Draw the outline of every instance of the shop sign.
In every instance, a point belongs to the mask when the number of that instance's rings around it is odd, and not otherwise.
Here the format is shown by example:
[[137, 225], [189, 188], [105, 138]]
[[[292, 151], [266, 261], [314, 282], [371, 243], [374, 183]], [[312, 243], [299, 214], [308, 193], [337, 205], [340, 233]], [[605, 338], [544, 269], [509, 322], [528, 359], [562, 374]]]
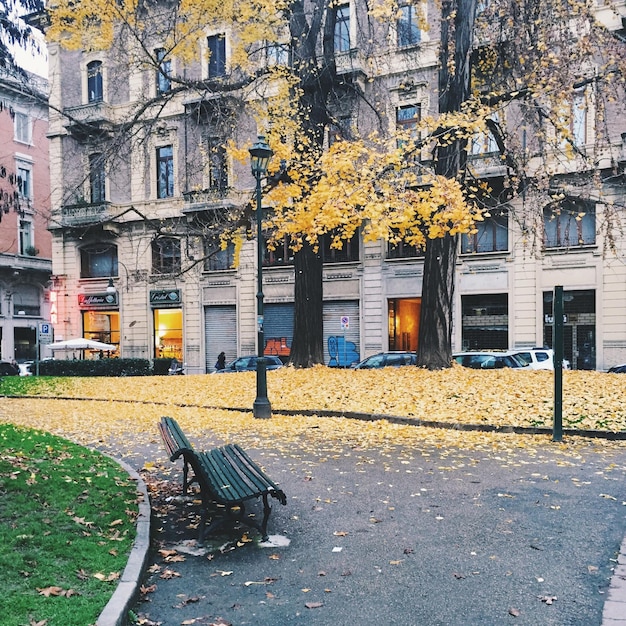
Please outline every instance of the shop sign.
[[181, 292], [178, 288], [173, 290], [154, 290], [150, 291], [150, 304], [153, 306], [180, 305], [181, 301]]
[[78, 294], [79, 307], [88, 309], [95, 308], [105, 308], [118, 305], [118, 293], [95, 293], [93, 294]]

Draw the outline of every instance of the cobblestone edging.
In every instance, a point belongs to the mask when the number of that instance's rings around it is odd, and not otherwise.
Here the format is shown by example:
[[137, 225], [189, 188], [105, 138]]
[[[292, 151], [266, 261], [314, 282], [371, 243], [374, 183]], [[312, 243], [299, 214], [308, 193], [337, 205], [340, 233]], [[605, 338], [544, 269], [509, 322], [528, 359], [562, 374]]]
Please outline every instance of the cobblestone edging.
[[146, 485], [137, 472], [127, 464], [119, 459], [110, 457], [124, 469], [137, 484], [137, 491], [141, 494], [142, 498], [138, 505], [138, 515], [136, 527], [136, 537], [125, 568], [115, 591], [96, 622], [96, 626], [121, 626], [126, 623], [127, 612], [136, 598], [137, 591], [143, 576], [147, 562], [150, 545], [150, 534], [151, 512], [149, 497]]
[[621, 545], [620, 552], [617, 559], [617, 565], [614, 571], [607, 594], [607, 599], [604, 606], [602, 620], [602, 626], [626, 626], [626, 537]]

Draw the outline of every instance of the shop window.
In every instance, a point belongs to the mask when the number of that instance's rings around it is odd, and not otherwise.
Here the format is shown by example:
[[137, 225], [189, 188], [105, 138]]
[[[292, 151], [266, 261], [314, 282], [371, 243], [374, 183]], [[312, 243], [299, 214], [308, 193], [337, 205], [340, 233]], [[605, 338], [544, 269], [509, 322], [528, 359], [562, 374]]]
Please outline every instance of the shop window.
[[166, 49], [160, 48], [155, 51], [155, 55], [158, 67], [156, 74], [156, 83], [157, 95], [161, 95], [171, 90], [171, 81], [170, 77], [171, 73], [172, 65], [171, 59], [166, 58]]
[[102, 154], [93, 154], [89, 156], [89, 173], [90, 189], [91, 203], [99, 203], [105, 201], [105, 176], [104, 159]]
[[335, 13], [334, 47], [335, 53], [348, 52], [350, 49], [350, 7], [347, 3], [339, 6], [334, 9]]
[[103, 70], [101, 61], [92, 61], [87, 66], [87, 79], [88, 103], [102, 102], [103, 98]]
[[157, 148], [157, 198], [167, 198], [174, 196], [174, 174], [173, 151], [173, 147], [170, 145]]
[[475, 223], [475, 233], [464, 233], [461, 238], [461, 250], [462, 254], [495, 252], [508, 251], [508, 213], [505, 211], [494, 211], [481, 221]]
[[81, 278], [98, 278], [113, 277], [118, 275], [118, 264], [117, 247], [113, 244], [96, 244], [81, 248], [80, 252], [81, 258]]
[[[83, 321], [83, 336], [88, 339], [119, 346], [120, 340], [120, 316], [118, 311], [82, 311]], [[109, 356], [105, 352], [102, 356]]]
[[487, 294], [462, 296], [462, 350], [504, 350], [508, 348], [508, 294]]
[[342, 249], [338, 249], [331, 246], [333, 239], [332, 234], [325, 234], [320, 239], [320, 249], [322, 256], [323, 263], [338, 263], [355, 261], [359, 261], [359, 236], [357, 232], [349, 241], [343, 241]]
[[419, 25], [419, 16], [418, 7], [411, 5], [405, 5], [400, 7], [400, 15], [397, 24], [397, 43], [399, 48], [417, 45], [421, 40], [421, 31]]
[[224, 33], [215, 35], [209, 36], [207, 41], [209, 53], [208, 72], [208, 77], [209, 79], [222, 77], [226, 75], [226, 41]]
[[595, 244], [596, 228], [595, 207], [592, 203], [571, 199], [567, 199], [559, 204], [544, 209], [544, 244], [546, 248], [569, 248]]
[[165, 358], [176, 359], [183, 362], [183, 318], [182, 309], [178, 308], [158, 308], [153, 311], [155, 358]]
[[389, 350], [416, 351], [418, 344], [419, 327], [421, 308], [421, 298], [406, 298], [404, 299], [392, 299], [388, 301], [388, 321], [389, 343]]
[[179, 273], [181, 269], [181, 247], [179, 239], [170, 237], [162, 237], [152, 241], [152, 272], [155, 274], [166, 274]]

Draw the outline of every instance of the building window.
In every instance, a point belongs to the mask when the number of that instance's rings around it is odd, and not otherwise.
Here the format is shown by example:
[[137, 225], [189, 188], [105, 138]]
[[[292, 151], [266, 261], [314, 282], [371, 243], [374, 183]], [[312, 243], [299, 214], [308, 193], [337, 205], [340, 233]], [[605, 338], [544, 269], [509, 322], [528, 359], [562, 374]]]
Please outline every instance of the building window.
[[396, 132], [402, 136], [398, 141], [398, 147], [401, 147], [409, 137], [414, 138], [416, 137], [416, 130], [421, 118], [421, 104], [408, 104], [396, 108]]
[[289, 48], [287, 44], [271, 42], [267, 44], [266, 51], [267, 66], [285, 66], [289, 65]]
[[81, 260], [81, 278], [101, 278], [118, 276], [118, 265], [117, 246], [110, 244], [96, 244], [84, 247], [80, 250]]
[[183, 362], [183, 316], [182, 309], [178, 308], [157, 308], [153, 310], [154, 338], [155, 349], [154, 356], [157, 358], [170, 358]]
[[495, 252], [508, 251], [508, 212], [504, 211], [495, 211], [484, 217], [484, 221], [476, 222], [474, 226], [476, 232], [463, 234], [461, 240], [461, 250], [462, 254]]
[[226, 76], [226, 40], [224, 34], [220, 34], [216, 35], [208, 36], [209, 63], [208, 64], [208, 79]]
[[349, 241], [343, 241], [342, 249], [338, 249], [331, 246], [333, 239], [332, 234], [325, 234], [320, 239], [320, 251], [322, 255], [322, 259], [324, 263], [337, 263], [359, 261], [359, 235], [355, 234]]
[[228, 179], [227, 156], [225, 146], [221, 144], [217, 138], [210, 138], [208, 142], [208, 155], [209, 175], [208, 188], [217, 191], [225, 191], [228, 187]]
[[31, 119], [27, 114], [20, 112], [15, 112], [14, 119], [14, 137], [15, 141], [26, 144], [30, 144], [32, 139], [32, 124]]
[[573, 144], [578, 147], [583, 147], [587, 142], [587, 131], [586, 127], [587, 123], [587, 106], [586, 97], [584, 92], [577, 92], [574, 97], [572, 105], [570, 128]]
[[[83, 336], [87, 339], [98, 341], [119, 347], [120, 339], [120, 316], [119, 311], [96, 311], [91, 310], [82, 312], [83, 322]], [[111, 357], [110, 353], [106, 352], [102, 356]]]
[[213, 242], [205, 242], [205, 250], [204, 271], [216, 271], [232, 269], [234, 266], [234, 257], [235, 249], [233, 244], [229, 243], [226, 249], [222, 249], [220, 245]]
[[100, 102], [103, 100], [103, 84], [102, 61], [92, 61], [87, 66], [87, 79], [88, 101], [89, 103]]
[[294, 258], [294, 253], [289, 246], [289, 237], [285, 236], [280, 244], [277, 243], [275, 249], [271, 250], [266, 246], [264, 250], [264, 259], [263, 264], [266, 266], [280, 266], [293, 264]]
[[33, 225], [31, 221], [27, 220], [19, 220], [19, 254], [23, 255], [30, 254], [34, 247], [33, 240]]
[[174, 175], [173, 152], [173, 147], [170, 145], [157, 148], [157, 198], [163, 198], [172, 197], [174, 194]]
[[41, 298], [41, 292], [36, 286], [25, 284], [19, 285], [12, 296], [13, 310], [13, 316], [20, 316], [39, 317], [41, 313], [41, 308], [40, 304]]
[[105, 178], [104, 159], [102, 154], [93, 154], [89, 156], [89, 169], [90, 191], [91, 203], [100, 203], [105, 201]]
[[162, 237], [152, 241], [152, 272], [155, 274], [166, 274], [179, 273], [181, 269], [181, 247], [179, 239], [170, 237]]
[[546, 248], [569, 248], [595, 244], [595, 233], [596, 229], [595, 218], [595, 206], [588, 202], [578, 200], [568, 199], [558, 205], [544, 209], [544, 244]]
[[[497, 142], [492, 132], [487, 130], [472, 137], [470, 148], [470, 154], [476, 156], [498, 152], [499, 150]], [[497, 115], [493, 119], [496, 123], [498, 122]]]
[[508, 308], [508, 294], [497, 294], [467, 295], [461, 297], [462, 321], [462, 350], [506, 350], [508, 346], [508, 325], [509, 321]]
[[163, 94], [167, 92], [171, 89], [171, 81], [170, 77], [171, 73], [171, 66], [172, 64], [171, 59], [166, 59], [166, 52], [164, 48], [160, 48], [155, 51], [155, 55], [158, 67], [156, 75], [156, 81], [157, 95]]
[[33, 191], [32, 180], [32, 168], [30, 164], [18, 162], [16, 167], [17, 173], [17, 189], [20, 197], [23, 198], [28, 199], [32, 198]]
[[348, 4], [335, 7], [334, 51], [337, 52], [348, 52], [350, 49], [350, 8]]
[[401, 241], [395, 244], [388, 243], [387, 256], [388, 259], [415, 258], [420, 258], [424, 256], [424, 251], [417, 247], [408, 244], [405, 242]]
[[419, 25], [419, 15], [417, 7], [410, 5], [400, 6], [400, 16], [397, 23], [397, 39], [398, 47], [402, 47], [413, 46], [417, 44], [421, 41], [421, 33]]

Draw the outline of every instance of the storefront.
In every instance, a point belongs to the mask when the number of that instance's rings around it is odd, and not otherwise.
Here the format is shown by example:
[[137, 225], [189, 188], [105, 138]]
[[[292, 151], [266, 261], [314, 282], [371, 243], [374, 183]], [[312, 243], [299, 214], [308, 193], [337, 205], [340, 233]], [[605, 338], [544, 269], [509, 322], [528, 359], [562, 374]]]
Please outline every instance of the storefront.
[[181, 292], [178, 288], [170, 290], [156, 290], [150, 291], [150, 304], [152, 309], [154, 336], [154, 357], [174, 359], [184, 363], [183, 352], [183, 312], [181, 304]]
[[82, 319], [83, 337], [89, 339], [116, 346], [117, 350], [115, 354], [119, 354], [120, 338], [120, 319], [118, 293], [96, 293], [94, 294], [78, 294], [78, 300]]

